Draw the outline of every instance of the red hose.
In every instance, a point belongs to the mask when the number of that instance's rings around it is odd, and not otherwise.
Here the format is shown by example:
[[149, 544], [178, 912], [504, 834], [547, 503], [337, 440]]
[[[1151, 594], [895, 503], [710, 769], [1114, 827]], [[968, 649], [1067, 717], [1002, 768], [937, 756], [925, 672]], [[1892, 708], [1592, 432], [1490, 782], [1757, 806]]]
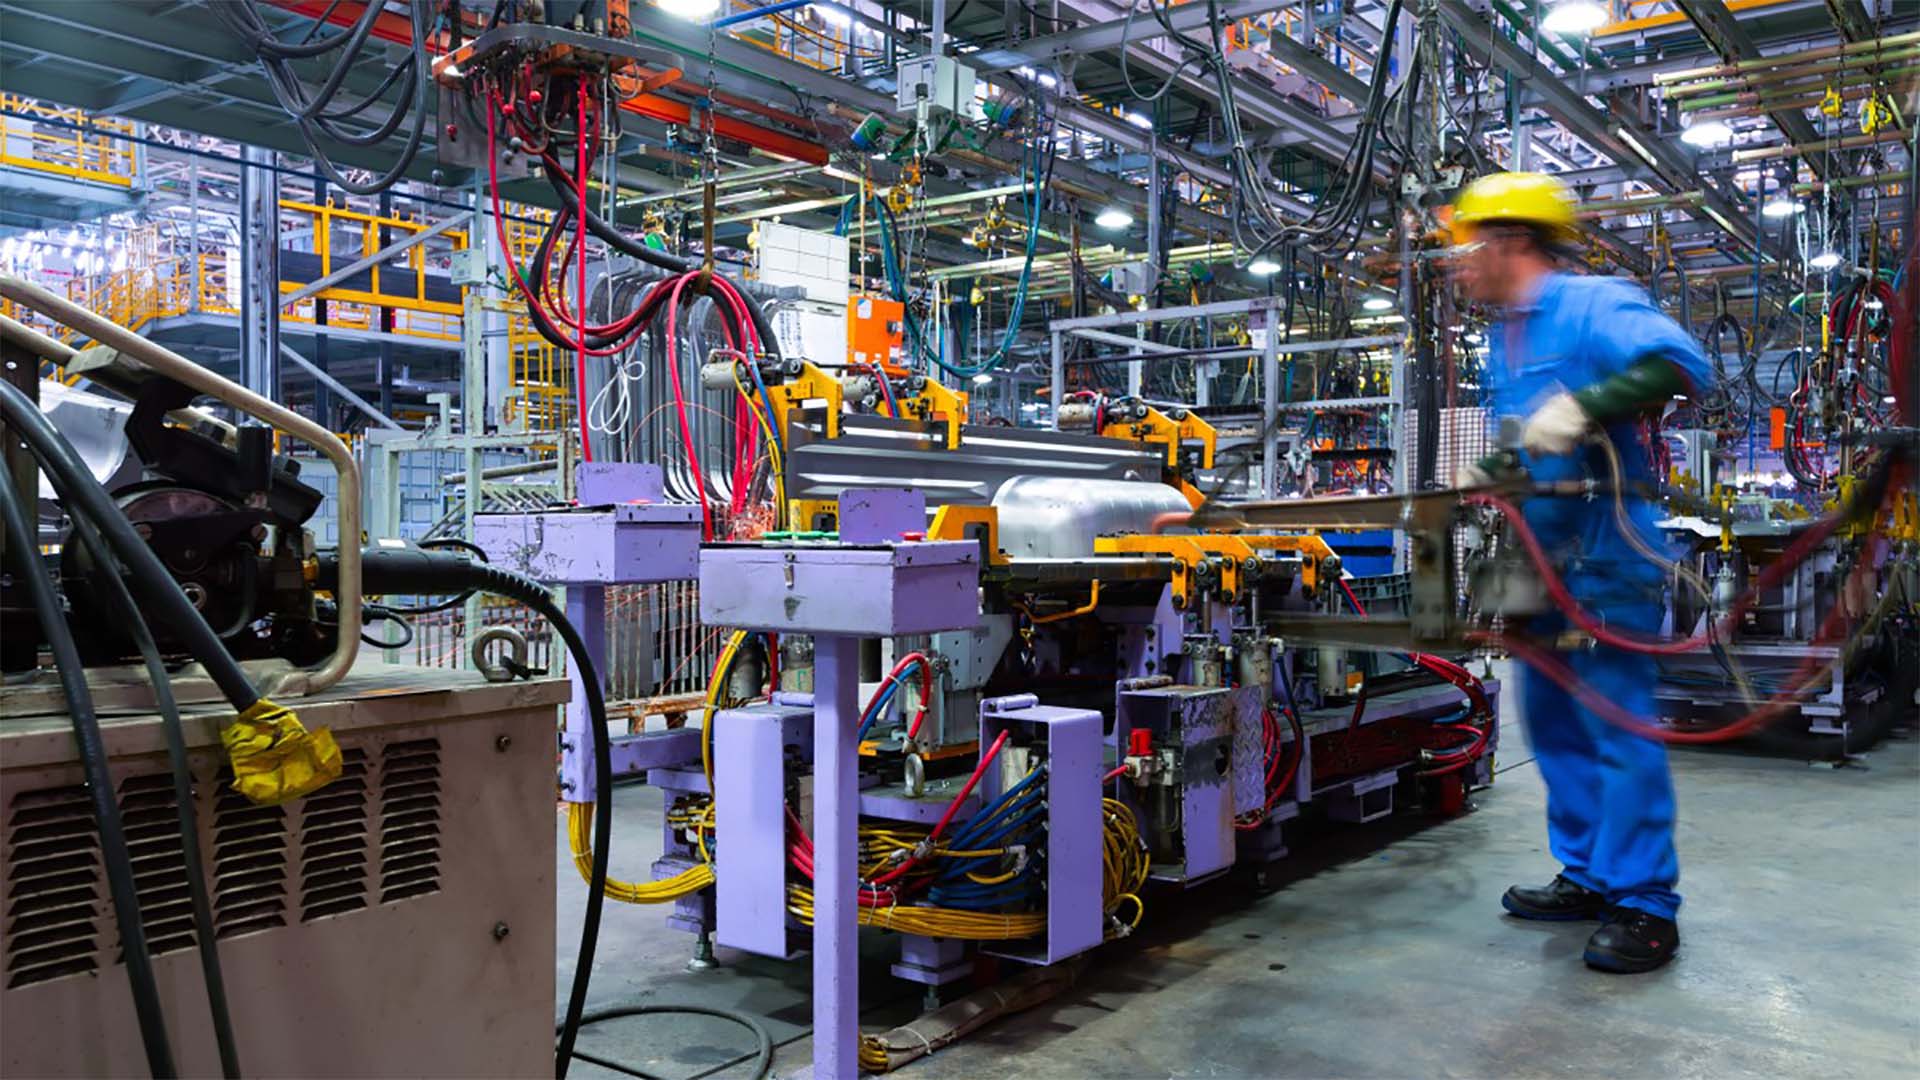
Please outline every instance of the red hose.
[[[581, 442], [582, 460], [590, 464], [593, 460], [586, 421], [589, 407], [586, 382], [586, 364], [588, 304], [587, 283], [587, 244], [586, 239], [588, 204], [586, 174], [588, 169], [587, 158], [589, 108], [585, 82], [581, 81], [576, 90], [578, 120], [577, 139], [577, 170], [576, 183], [578, 195], [577, 284], [579, 315], [577, 326], [576, 379], [577, 425]], [[706, 539], [712, 539], [709, 528]]]
[[1845, 508], [1817, 521], [1757, 577], [1753, 585], [1737, 599], [1718, 625], [1690, 638], [1670, 641], [1643, 638], [1610, 630], [1585, 610], [1571, 594], [1556, 571], [1538, 539], [1517, 508], [1499, 495], [1482, 493], [1463, 496], [1464, 504], [1489, 506], [1501, 511], [1509, 521], [1555, 602], [1570, 620], [1600, 643], [1631, 652], [1658, 655], [1677, 655], [1697, 651], [1718, 639], [1730, 639], [1742, 616], [1762, 592], [1771, 587], [1838, 528]]
[[[1592, 688], [1545, 649], [1528, 640], [1487, 634], [1475, 636], [1484, 644], [1504, 648], [1552, 680], [1610, 723], [1649, 739], [1676, 744], [1705, 744], [1740, 738], [1758, 729], [1795, 704], [1819, 682], [1817, 658], [1810, 653], [1789, 678], [1792, 685], [1739, 719], [1708, 731], [1683, 731], [1661, 728], [1625, 711], [1619, 705]], [[1845, 604], [1836, 602], [1810, 644], [1819, 645], [1832, 642], [1846, 614]], [[1851, 588], [1851, 580], [1869, 566], [1863, 557], [1842, 589]]]
[[[669, 332], [666, 338], [666, 355], [683, 445], [694, 480], [701, 508], [703, 539], [713, 540], [711, 516], [704, 475], [694, 446], [677, 364], [676, 334]], [[674, 280], [668, 302], [668, 322], [670, 327], [677, 322], [679, 297], [693, 275], [683, 275]]]

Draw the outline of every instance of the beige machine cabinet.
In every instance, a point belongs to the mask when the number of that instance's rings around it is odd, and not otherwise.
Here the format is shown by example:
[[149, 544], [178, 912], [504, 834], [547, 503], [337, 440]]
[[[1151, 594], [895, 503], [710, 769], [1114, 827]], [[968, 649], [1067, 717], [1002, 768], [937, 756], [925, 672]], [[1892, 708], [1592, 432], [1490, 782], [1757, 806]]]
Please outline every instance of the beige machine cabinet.
[[[249, 1077], [550, 1076], [553, 1053], [555, 904], [555, 706], [567, 697], [564, 680], [489, 685], [472, 673], [361, 663], [352, 676], [317, 698], [290, 700], [308, 727], [330, 727], [344, 751], [345, 775], [309, 797], [277, 808], [251, 805], [226, 786], [216, 732], [232, 711], [190, 705], [184, 722], [197, 780], [199, 828], [242, 1069]], [[0, 690], [0, 965], [0, 1076], [145, 1076], [146, 1070], [87, 794], [66, 713], [30, 714], [35, 694]], [[199, 966], [161, 725], [152, 713], [124, 708], [103, 723], [176, 1062], [183, 1076], [218, 1075], [219, 1067]]]

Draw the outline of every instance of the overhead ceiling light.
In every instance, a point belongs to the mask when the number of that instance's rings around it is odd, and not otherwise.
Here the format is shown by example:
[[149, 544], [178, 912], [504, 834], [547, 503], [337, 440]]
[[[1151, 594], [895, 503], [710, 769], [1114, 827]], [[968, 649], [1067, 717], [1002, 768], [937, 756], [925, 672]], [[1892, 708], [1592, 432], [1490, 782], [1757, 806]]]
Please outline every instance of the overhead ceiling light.
[[1763, 204], [1761, 211], [1762, 215], [1769, 218], [1779, 218], [1788, 217], [1801, 213], [1804, 209], [1799, 202], [1786, 193], [1782, 192], [1776, 194]]
[[721, 0], [654, 0], [654, 5], [667, 14], [688, 19], [703, 19], [714, 15], [721, 6]]
[[1841, 255], [1831, 251], [1824, 251], [1808, 260], [1808, 264], [1813, 270], [1824, 271], [1832, 270], [1841, 264]]
[[1144, 130], [1150, 130], [1153, 126], [1153, 120], [1144, 114], [1137, 112], [1127, 112], [1123, 114], [1123, 118], [1128, 124]]
[[1281, 269], [1280, 264], [1266, 257], [1260, 257], [1251, 261], [1247, 267], [1248, 272], [1254, 275], [1263, 277], [1272, 275]]
[[1659, 163], [1645, 146], [1641, 144], [1629, 129], [1622, 125], [1615, 128], [1618, 137], [1623, 141], [1644, 161], [1651, 167], [1659, 168]]
[[1378, 312], [1392, 309], [1395, 305], [1393, 300], [1379, 296], [1374, 296], [1366, 299], [1362, 305], [1365, 310]]
[[1680, 136], [1681, 140], [1689, 145], [1702, 148], [1723, 145], [1732, 140], [1733, 132], [1729, 125], [1720, 120], [1708, 120], [1692, 124], [1684, 129]]
[[1117, 230], [1125, 228], [1133, 224], [1134, 220], [1133, 215], [1124, 209], [1117, 207], [1109, 207], [1100, 211], [1094, 220], [1094, 225], [1107, 230]]
[[1608, 22], [1607, 10], [1594, 0], [1562, 0], [1550, 8], [1539, 26], [1543, 32], [1584, 37]]
[[972, 376], [971, 382], [977, 386], [983, 386], [991, 384], [994, 380], [992, 374], [988, 372], [981, 372]]

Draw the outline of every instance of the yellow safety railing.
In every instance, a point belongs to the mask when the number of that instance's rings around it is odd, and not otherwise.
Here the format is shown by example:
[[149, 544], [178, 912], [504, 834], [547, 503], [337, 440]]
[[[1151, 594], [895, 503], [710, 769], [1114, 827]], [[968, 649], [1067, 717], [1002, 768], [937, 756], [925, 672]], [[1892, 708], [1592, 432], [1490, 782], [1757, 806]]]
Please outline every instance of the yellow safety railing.
[[[238, 251], [225, 241], [196, 244], [190, 235], [142, 227], [124, 233], [124, 265], [119, 269], [69, 277], [49, 284], [72, 300], [136, 332], [156, 320], [191, 314], [240, 315]], [[391, 331], [406, 336], [445, 341], [460, 341], [464, 304], [428, 295], [429, 266], [467, 245], [467, 233], [449, 230], [406, 251], [397, 265], [374, 264], [366, 273], [282, 309], [282, 320], [317, 325], [323, 309], [328, 327]], [[539, 336], [524, 313], [508, 318], [511, 388], [507, 405], [509, 420], [522, 419], [528, 431], [565, 431], [574, 425], [575, 410], [571, 360]], [[409, 233], [431, 228], [430, 223], [284, 199], [282, 229], [289, 250], [317, 253], [319, 276], [350, 264]], [[544, 227], [538, 222], [511, 221], [507, 240], [521, 264], [531, 259]], [[72, 342], [73, 332], [9, 301], [0, 300], [0, 311], [60, 340]], [[303, 287], [300, 281], [281, 281], [283, 296]]]
[[[282, 311], [282, 319], [316, 323], [320, 303], [327, 303], [327, 324], [364, 329], [387, 329], [379, 325], [381, 307], [393, 311], [393, 332], [444, 340], [459, 340], [462, 306], [458, 301], [436, 300], [428, 296], [428, 259], [464, 249], [469, 239], [464, 231], [449, 230], [402, 253], [400, 266], [377, 262], [366, 269], [365, 289], [338, 283]], [[340, 207], [284, 199], [280, 201], [284, 230], [289, 216], [297, 222], [289, 249], [319, 255], [318, 276], [322, 277], [377, 252], [384, 247], [432, 227], [429, 223], [408, 218], [384, 216]], [[301, 282], [282, 280], [279, 290], [286, 295], [304, 287]]]
[[139, 168], [135, 145], [128, 137], [135, 134], [135, 124], [124, 120], [94, 117], [82, 110], [48, 104], [14, 94], [0, 94], [0, 161], [0, 165], [124, 188], [133, 187]]
[[[527, 431], [561, 431], [571, 429], [575, 412], [570, 363], [559, 358], [556, 349], [537, 333], [528, 317], [516, 314], [509, 318], [508, 334], [510, 390], [502, 412], [507, 423], [522, 422]], [[545, 229], [544, 222], [508, 220], [506, 232], [512, 258], [523, 268], [531, 261]], [[521, 217], [550, 218], [544, 211], [522, 209]]]

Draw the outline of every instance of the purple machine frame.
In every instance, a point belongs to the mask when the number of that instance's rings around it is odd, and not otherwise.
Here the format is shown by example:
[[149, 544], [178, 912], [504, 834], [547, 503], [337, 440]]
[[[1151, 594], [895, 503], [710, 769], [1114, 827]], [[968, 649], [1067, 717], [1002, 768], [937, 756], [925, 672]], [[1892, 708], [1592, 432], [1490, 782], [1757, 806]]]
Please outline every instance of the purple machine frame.
[[[609, 585], [662, 583], [696, 578], [701, 526], [699, 507], [664, 503], [663, 474], [658, 465], [621, 463], [582, 464], [576, 468], [578, 506], [531, 513], [483, 514], [476, 516], [474, 541], [492, 560], [548, 584], [566, 586], [566, 611], [599, 669], [606, 670], [606, 590]], [[568, 802], [593, 802], [596, 794], [584, 690], [579, 671], [574, 671], [562, 743], [561, 788]], [[689, 731], [634, 736], [614, 740], [615, 775], [630, 775], [686, 758]]]
[[[856, 733], [859, 716], [859, 640], [969, 628], [978, 621], [979, 544], [972, 542], [913, 542], [900, 539], [925, 529], [925, 497], [914, 491], [877, 489], [841, 501], [841, 544], [716, 544], [700, 551], [700, 616], [707, 625], [814, 636], [813, 780], [814, 922], [812, 941], [814, 1076], [823, 1080], [855, 1080], [859, 1073], [856, 891], [859, 805]], [[784, 844], [778, 862], [755, 864], [740, 881], [726, 872], [728, 847], [748, 839], [731, 835], [721, 846], [719, 932], [723, 940], [741, 940], [758, 932], [733, 924], [733, 918], [765, 918], [765, 901], [736, 905], [730, 893], [741, 887], [766, 895], [752, 875], [785, 865]], [[746, 797], [729, 784], [719, 814], [731, 799]], [[784, 887], [781, 883], [780, 925], [784, 936]]]
[[[606, 671], [606, 593], [609, 586], [692, 580], [697, 576], [702, 523], [698, 506], [665, 503], [662, 468], [653, 464], [581, 463], [576, 470], [577, 506], [528, 513], [484, 514], [476, 516], [474, 541], [491, 560], [566, 590], [565, 610], [600, 672]], [[614, 736], [610, 746], [614, 776], [641, 776], [670, 791], [706, 790], [702, 772], [673, 768], [699, 759], [699, 731], [688, 728]], [[581, 673], [574, 669], [561, 740], [560, 787], [567, 802], [592, 803], [596, 796], [591, 734]], [[712, 896], [704, 892], [678, 899], [669, 925], [703, 935], [712, 923]], [[664, 826], [665, 854], [652, 867], [656, 879], [671, 876], [694, 862], [671, 827]]]
[[[995, 954], [1035, 964], [1054, 964], [1093, 948], [1104, 940], [1103, 867], [1104, 856], [1101, 793], [1103, 719], [1097, 711], [1040, 705], [1035, 695], [1021, 694], [981, 702], [980, 735], [982, 746], [990, 745], [1003, 730], [1029, 736], [1047, 749], [1045, 888], [1047, 903], [1047, 931], [1037, 948], [1004, 947], [992, 950]], [[1004, 773], [991, 769], [981, 780], [989, 802], [1005, 792]]]

